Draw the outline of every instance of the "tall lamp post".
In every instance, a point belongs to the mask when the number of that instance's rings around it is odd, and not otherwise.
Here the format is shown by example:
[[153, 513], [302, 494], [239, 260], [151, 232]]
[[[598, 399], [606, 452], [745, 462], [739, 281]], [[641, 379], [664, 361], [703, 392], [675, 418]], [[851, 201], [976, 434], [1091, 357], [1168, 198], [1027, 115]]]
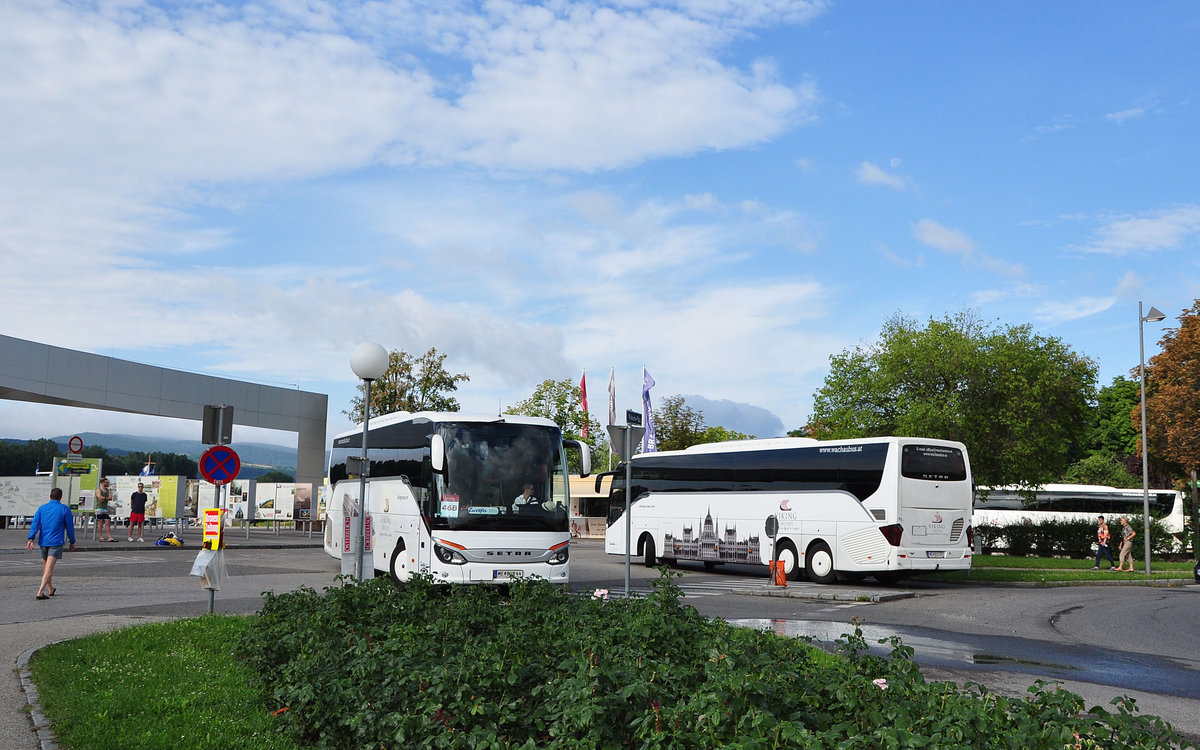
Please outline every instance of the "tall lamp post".
[[1139, 301], [1139, 344], [1140, 364], [1139, 371], [1141, 410], [1141, 427], [1143, 478], [1143, 528], [1145, 572], [1148, 576], [1151, 572], [1150, 529], [1149, 497], [1148, 486], [1148, 459], [1145, 382], [1144, 327], [1144, 322], [1159, 322], [1165, 319], [1165, 315], [1152, 306], [1147, 314], [1143, 315], [1142, 301]]
[[351, 367], [356, 376], [365, 382], [365, 393], [363, 409], [362, 456], [362, 465], [360, 473], [359, 504], [359, 517], [355, 530], [356, 540], [352, 553], [354, 560], [354, 576], [357, 581], [363, 581], [364, 562], [366, 543], [366, 481], [369, 474], [368, 447], [368, 433], [372, 382], [383, 377], [387, 371], [389, 363], [389, 355], [382, 346], [374, 342], [364, 342], [355, 348], [351, 356]]

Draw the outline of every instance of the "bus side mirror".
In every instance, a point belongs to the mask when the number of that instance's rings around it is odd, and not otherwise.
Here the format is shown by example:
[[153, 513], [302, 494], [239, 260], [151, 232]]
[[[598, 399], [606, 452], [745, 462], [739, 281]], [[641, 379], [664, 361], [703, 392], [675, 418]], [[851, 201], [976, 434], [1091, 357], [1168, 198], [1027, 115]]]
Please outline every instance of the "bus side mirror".
[[438, 434], [434, 434], [431, 438], [430, 455], [432, 471], [436, 473], [444, 473], [445, 469], [445, 442], [443, 437]]
[[575, 449], [579, 451], [580, 461], [580, 477], [588, 477], [591, 473], [591, 456], [590, 445], [578, 440], [563, 440], [564, 447]]

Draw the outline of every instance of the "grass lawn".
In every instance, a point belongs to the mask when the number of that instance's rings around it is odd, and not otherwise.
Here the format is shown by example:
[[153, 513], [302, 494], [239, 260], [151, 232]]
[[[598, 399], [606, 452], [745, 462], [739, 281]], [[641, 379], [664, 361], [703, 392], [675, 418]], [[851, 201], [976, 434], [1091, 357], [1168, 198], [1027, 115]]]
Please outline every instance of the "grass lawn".
[[1109, 572], [1106, 560], [1100, 570], [1093, 571], [1094, 558], [1080, 559], [1036, 557], [1015, 557], [999, 555], [979, 555], [972, 558], [972, 570], [968, 572], [948, 572], [931, 574], [928, 579], [933, 580], [973, 582], [1086, 583], [1116, 580], [1131, 582], [1192, 579], [1194, 562], [1172, 562], [1152, 561], [1151, 573], [1148, 577], [1144, 572], [1144, 559], [1135, 561], [1135, 572]]
[[129, 748], [175, 750], [295, 750], [298, 746], [286, 734], [276, 731], [278, 720], [264, 710], [250, 687], [248, 668], [232, 656], [232, 644], [248, 625], [248, 617], [205, 617], [139, 626], [55, 644], [37, 651], [29, 665], [45, 712], [62, 747], [83, 750], [125, 750]]

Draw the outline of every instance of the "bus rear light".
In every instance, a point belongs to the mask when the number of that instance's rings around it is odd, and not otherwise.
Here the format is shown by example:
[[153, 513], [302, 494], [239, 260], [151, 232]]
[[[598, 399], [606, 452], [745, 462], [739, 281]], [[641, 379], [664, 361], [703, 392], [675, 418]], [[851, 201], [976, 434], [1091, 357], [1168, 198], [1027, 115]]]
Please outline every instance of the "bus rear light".
[[968, 525], [966, 529], [967, 544], [968, 548], [973, 549], [974, 545], [974, 533], [973, 526]]
[[900, 546], [903, 532], [903, 527], [898, 523], [879, 527], [881, 532], [885, 537], [890, 545], [896, 547]]

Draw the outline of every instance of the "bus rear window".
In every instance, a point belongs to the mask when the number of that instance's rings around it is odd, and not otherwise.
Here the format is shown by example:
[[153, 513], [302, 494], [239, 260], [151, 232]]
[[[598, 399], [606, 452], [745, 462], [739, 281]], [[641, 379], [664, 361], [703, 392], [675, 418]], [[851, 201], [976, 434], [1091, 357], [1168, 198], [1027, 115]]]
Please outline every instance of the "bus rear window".
[[923, 480], [962, 481], [967, 479], [966, 465], [962, 451], [956, 448], [924, 445], [905, 445], [902, 450], [901, 471], [903, 477]]

